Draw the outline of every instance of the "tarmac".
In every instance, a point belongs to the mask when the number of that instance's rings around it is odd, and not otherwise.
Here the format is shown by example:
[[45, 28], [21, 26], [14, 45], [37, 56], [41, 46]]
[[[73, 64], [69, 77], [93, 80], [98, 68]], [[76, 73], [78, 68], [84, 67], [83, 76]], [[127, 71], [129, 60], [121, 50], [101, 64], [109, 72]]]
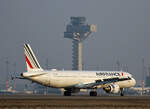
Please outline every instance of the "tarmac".
[[0, 109], [150, 109], [150, 96], [122, 96], [124, 97], [116, 96], [99, 96], [95, 97], [85, 96], [71, 96], [67, 97], [63, 96], [42, 95], [0, 95]]

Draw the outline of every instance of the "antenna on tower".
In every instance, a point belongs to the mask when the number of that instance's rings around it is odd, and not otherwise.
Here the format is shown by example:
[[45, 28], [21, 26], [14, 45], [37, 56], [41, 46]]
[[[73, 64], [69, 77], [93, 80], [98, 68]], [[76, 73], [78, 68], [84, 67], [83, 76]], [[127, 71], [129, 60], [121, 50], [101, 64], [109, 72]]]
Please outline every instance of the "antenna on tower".
[[[16, 63], [15, 61], [13, 65], [14, 69], [14, 76], [16, 76]], [[16, 86], [16, 79], [14, 79], [14, 80], [13, 84], [14, 82], [13, 87], [15, 90]]]
[[49, 61], [47, 57], [46, 60], [45, 66], [48, 71], [49, 64]]
[[10, 88], [9, 87], [9, 64], [10, 64], [8, 60], [8, 57], [6, 57], [6, 62], [5, 60], [6, 68], [6, 89]]
[[118, 59], [116, 63], [117, 67], [117, 71], [120, 71], [121, 69], [121, 65], [119, 60]]
[[143, 57], [142, 62], [142, 82], [141, 80], [142, 84], [142, 96], [144, 92], [145, 80], [145, 62]]

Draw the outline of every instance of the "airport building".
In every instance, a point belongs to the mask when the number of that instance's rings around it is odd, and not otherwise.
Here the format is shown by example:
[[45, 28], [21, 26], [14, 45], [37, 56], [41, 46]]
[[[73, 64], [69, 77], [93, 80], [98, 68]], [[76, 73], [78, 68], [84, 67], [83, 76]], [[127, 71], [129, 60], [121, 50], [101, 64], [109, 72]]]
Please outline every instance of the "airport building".
[[84, 17], [72, 17], [71, 16], [70, 21], [71, 19], [70, 24], [68, 24], [66, 28], [66, 32], [64, 32], [64, 38], [68, 38], [72, 40], [73, 45], [72, 46], [72, 70], [82, 70], [82, 46], [83, 42], [92, 32], [96, 32], [96, 26], [92, 24], [92, 25], [87, 24], [86, 22], [86, 18]]

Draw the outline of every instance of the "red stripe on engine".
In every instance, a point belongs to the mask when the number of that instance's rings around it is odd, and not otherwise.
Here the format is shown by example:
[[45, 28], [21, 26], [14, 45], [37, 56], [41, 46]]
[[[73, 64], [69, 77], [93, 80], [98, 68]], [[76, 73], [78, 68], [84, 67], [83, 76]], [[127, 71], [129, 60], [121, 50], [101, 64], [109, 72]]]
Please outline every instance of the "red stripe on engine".
[[25, 58], [30, 68], [33, 69], [33, 67], [29, 60], [27, 56], [25, 54]]

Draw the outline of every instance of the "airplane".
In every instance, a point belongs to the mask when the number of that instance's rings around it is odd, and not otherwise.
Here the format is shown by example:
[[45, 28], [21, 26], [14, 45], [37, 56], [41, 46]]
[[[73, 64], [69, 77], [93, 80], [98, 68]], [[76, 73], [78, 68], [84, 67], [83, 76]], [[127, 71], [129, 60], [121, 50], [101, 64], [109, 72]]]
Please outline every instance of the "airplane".
[[7, 88], [9, 89], [4, 90], [0, 90], [0, 95], [4, 94], [2, 95], [7, 94], [22, 94], [23, 93], [28, 94], [32, 94], [32, 91], [27, 90], [21, 91], [14, 90], [12, 87]]
[[6, 90], [0, 90], [0, 94], [13, 94], [17, 93], [17, 91], [12, 89], [12, 87], [10, 87]]
[[150, 87], [131, 87], [130, 89], [137, 91], [143, 93], [141, 92], [148, 93], [150, 92]]
[[27, 69], [27, 72], [25, 72], [21, 73], [21, 77], [43, 85], [46, 86], [54, 88], [62, 88], [66, 91], [64, 91], [64, 96], [71, 96], [72, 93], [75, 93], [80, 92], [81, 89], [91, 89], [90, 93], [88, 94], [91, 96], [97, 96], [97, 94], [96, 89], [101, 88], [102, 88], [108, 93], [116, 94], [120, 92], [120, 96], [124, 96], [123, 89], [125, 88], [129, 88], [135, 86], [136, 82], [136, 81], [132, 76], [130, 73], [121, 71], [84, 71], [64, 70], [58, 70], [54, 69], [50, 70], [46, 70], [42, 69], [29, 44], [24, 44], [25, 57]]

